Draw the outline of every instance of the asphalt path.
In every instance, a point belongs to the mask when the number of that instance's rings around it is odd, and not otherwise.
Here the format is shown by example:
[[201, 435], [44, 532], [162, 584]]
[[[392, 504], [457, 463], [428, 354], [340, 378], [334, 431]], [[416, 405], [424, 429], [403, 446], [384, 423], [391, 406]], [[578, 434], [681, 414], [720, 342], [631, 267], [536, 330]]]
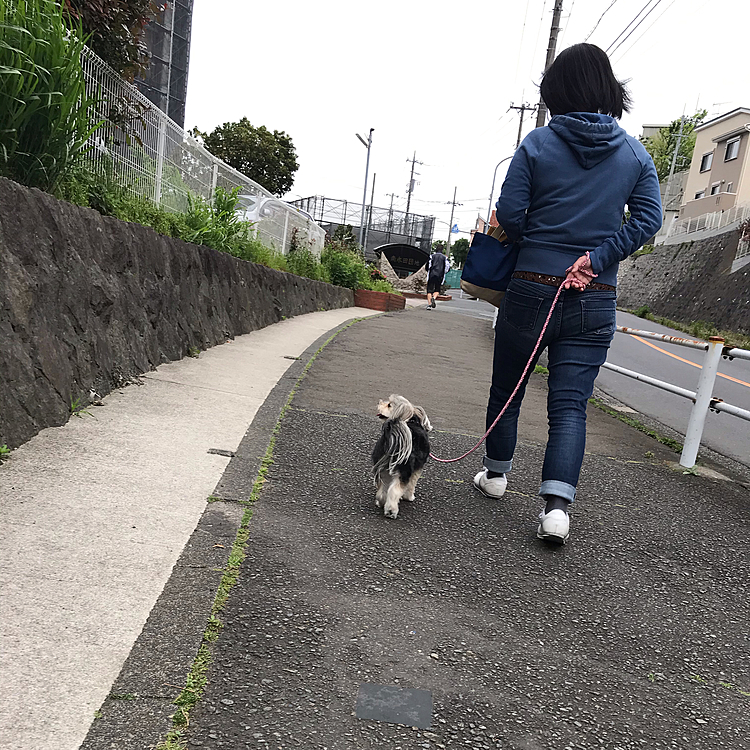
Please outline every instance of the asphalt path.
[[[703, 355], [702, 351], [619, 333], [615, 337], [608, 358], [609, 362], [690, 390], [696, 390]], [[603, 391], [639, 412], [655, 419], [684, 435], [686, 431], [692, 404], [684, 398], [619, 374], [602, 369], [596, 383]], [[731, 415], [708, 412], [701, 443], [722, 454], [750, 466], [750, 423]], [[714, 395], [733, 405], [750, 411], [750, 361], [736, 359], [721, 361], [714, 391]], [[486, 302], [461, 297], [460, 290], [450, 290], [453, 301], [438, 303], [437, 311], [450, 312], [480, 319], [492, 320], [495, 308]], [[683, 333], [618, 310], [617, 319], [618, 325], [652, 331], [684, 338], [694, 338]]]

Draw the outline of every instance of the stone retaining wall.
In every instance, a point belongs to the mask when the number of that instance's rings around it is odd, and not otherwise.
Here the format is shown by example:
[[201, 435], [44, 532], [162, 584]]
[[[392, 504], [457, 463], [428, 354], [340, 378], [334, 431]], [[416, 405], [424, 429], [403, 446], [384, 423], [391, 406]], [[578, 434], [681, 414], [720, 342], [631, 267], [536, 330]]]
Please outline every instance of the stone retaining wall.
[[184, 357], [192, 347], [202, 350], [289, 317], [319, 310], [352, 306], [353, 294], [350, 290], [280, 272], [204, 247], [159, 235], [149, 228], [101, 216], [96, 211], [61, 202], [46, 194], [0, 178], [0, 443], [14, 448], [46, 427], [63, 425], [70, 416], [71, 401], [88, 404], [90, 389], [102, 395], [162, 363]]
[[750, 264], [731, 272], [739, 241], [739, 231], [735, 230], [706, 239], [674, 245], [658, 245], [651, 254], [629, 259], [620, 264], [618, 280], [618, 305], [630, 310], [646, 304], [653, 313], [681, 321], [701, 320], [713, 323], [719, 327], [750, 334]]

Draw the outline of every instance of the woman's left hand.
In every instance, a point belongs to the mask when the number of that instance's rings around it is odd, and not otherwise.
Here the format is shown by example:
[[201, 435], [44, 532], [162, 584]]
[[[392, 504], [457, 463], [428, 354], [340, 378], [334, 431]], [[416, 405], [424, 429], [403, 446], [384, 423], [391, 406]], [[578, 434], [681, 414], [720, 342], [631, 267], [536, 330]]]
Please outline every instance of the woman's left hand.
[[568, 289], [573, 288], [581, 291], [585, 290], [589, 283], [596, 277], [591, 268], [591, 261], [587, 254], [577, 259], [573, 265], [566, 270], [566, 278], [562, 285], [564, 289]]

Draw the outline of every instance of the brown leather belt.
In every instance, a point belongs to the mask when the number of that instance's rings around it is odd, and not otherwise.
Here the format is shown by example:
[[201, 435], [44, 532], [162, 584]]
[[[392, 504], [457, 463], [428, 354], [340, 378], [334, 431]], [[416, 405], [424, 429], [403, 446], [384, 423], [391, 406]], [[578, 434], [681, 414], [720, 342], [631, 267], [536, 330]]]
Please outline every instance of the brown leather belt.
[[[512, 278], [517, 278], [542, 284], [555, 287], [559, 287], [565, 279], [562, 277], [547, 275], [534, 272], [524, 271], [516, 271], [512, 274]], [[604, 291], [616, 291], [616, 287], [606, 284], [592, 281], [587, 285], [586, 289]]]

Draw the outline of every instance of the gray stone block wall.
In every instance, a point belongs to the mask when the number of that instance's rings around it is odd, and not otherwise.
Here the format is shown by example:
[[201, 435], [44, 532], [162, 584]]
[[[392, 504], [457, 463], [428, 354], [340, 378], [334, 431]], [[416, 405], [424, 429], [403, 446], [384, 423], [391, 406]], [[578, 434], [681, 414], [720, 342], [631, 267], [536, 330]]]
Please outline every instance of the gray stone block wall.
[[46, 194], [0, 178], [0, 443], [16, 447], [45, 427], [63, 425], [69, 417], [71, 400], [88, 403], [91, 389], [102, 395], [164, 362], [181, 359], [192, 346], [204, 350], [233, 337], [303, 313], [354, 305], [352, 291], [280, 272], [204, 247], [162, 236], [148, 228], [99, 215], [96, 211], [61, 202]]
[[731, 268], [738, 247], [739, 231], [735, 230], [706, 239], [674, 245], [657, 245], [651, 254], [628, 258], [620, 266], [618, 278], [618, 306], [633, 309], [646, 304], [653, 313], [681, 321], [701, 320], [713, 323], [719, 327], [750, 334], [750, 265], [746, 265], [732, 273]]

